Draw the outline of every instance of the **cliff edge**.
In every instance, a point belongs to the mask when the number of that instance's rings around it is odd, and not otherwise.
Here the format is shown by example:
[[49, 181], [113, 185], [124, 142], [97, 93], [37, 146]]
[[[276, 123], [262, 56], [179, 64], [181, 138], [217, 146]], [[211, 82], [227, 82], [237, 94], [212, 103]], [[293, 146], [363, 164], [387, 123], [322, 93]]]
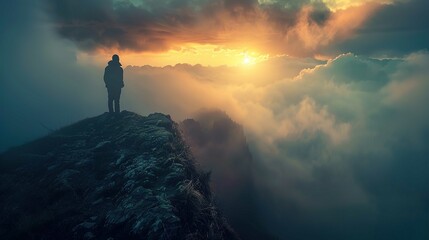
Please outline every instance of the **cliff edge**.
[[181, 239], [238, 239], [213, 203], [208, 174], [199, 172], [195, 167], [193, 158], [182, 138], [177, 125], [169, 116], [157, 113], [144, 117], [131, 112], [124, 111], [118, 115], [110, 115], [106, 113], [96, 117], [83, 120], [30, 143], [12, 149], [0, 155], [0, 204], [1, 208], [0, 233], [3, 239]]

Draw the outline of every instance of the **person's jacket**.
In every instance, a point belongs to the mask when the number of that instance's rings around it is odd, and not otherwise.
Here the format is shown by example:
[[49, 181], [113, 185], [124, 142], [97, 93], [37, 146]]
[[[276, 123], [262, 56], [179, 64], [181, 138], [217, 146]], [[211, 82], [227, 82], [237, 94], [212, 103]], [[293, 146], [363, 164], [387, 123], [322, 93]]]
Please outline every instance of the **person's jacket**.
[[107, 88], [120, 88], [124, 87], [123, 76], [123, 70], [119, 62], [109, 61], [104, 73], [104, 81]]

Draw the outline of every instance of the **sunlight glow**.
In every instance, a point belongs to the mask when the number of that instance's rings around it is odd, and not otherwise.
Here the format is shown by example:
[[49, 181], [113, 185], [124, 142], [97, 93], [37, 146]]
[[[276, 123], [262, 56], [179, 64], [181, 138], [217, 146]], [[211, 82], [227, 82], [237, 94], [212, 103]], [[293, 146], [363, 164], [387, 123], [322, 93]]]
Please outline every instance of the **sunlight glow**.
[[141, 66], [148, 65], [161, 67], [169, 65], [175, 66], [174, 65], [183, 63], [193, 65], [200, 64], [204, 66], [219, 66], [223, 65], [232, 66], [250, 66], [267, 60], [270, 58], [270, 54], [262, 54], [255, 51], [250, 51], [247, 49], [236, 49], [226, 48], [217, 45], [203, 44], [186, 44], [179, 48], [165, 52], [157, 52], [153, 53], [149, 52], [143, 53], [139, 53], [113, 50], [105, 51], [100, 51], [96, 53], [92, 53], [80, 52], [78, 55], [78, 60], [82, 62], [94, 63], [95, 62], [104, 65], [111, 57], [112, 53], [117, 53], [121, 58], [121, 62], [126, 66], [130, 65], [135, 66]]
[[323, 0], [323, 1], [327, 6], [330, 10], [334, 11], [346, 9], [352, 7], [354, 7], [370, 3], [383, 4], [392, 4], [392, 3], [400, 1], [401, 0], [357, 0], [359, 1], [353, 0]]
[[245, 56], [243, 60], [243, 64], [247, 65], [251, 63], [251, 61], [249, 57], [247, 56]]
[[243, 59], [242, 64], [246, 66], [254, 65], [255, 64], [262, 61], [259, 60], [259, 62], [257, 56], [253, 57], [255, 56], [250, 55], [247, 53], [245, 53]]

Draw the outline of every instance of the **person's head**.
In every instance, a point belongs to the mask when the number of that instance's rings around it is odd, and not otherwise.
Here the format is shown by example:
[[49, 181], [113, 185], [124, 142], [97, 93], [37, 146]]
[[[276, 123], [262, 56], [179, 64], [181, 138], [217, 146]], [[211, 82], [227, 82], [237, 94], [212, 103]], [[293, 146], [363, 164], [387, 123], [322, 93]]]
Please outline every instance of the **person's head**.
[[119, 56], [116, 54], [115, 53], [112, 57], [112, 61], [120, 63], [119, 62]]

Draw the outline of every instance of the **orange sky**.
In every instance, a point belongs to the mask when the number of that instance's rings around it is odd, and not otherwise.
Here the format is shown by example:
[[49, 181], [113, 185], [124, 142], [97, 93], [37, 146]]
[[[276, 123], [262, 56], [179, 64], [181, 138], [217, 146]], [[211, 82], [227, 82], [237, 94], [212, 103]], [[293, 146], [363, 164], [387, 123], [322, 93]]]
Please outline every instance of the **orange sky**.
[[[174, 65], [179, 63], [200, 64], [207, 66], [217, 66], [221, 65], [236, 66], [250, 66], [276, 56], [283, 55], [315, 57], [321, 56], [320, 50], [329, 45], [353, 37], [357, 29], [373, 14], [387, 1], [381, 1], [364, 0], [360, 1], [340, 0], [324, 0], [332, 12], [322, 25], [313, 21], [311, 17], [314, 11], [311, 6], [302, 7], [298, 14], [295, 24], [279, 31], [279, 26], [273, 26], [271, 17], [261, 10], [252, 12], [250, 16], [234, 16], [221, 12], [217, 16], [224, 24], [223, 30], [214, 32], [210, 30], [213, 19], [200, 22], [186, 30], [168, 29], [174, 32], [174, 36], [168, 38], [168, 46], [161, 50], [160, 46], [147, 51], [139, 51], [131, 49], [124, 49], [119, 47], [99, 48], [94, 51], [81, 51], [78, 56], [78, 60], [94, 62], [103, 66], [113, 53], [121, 55], [121, 60], [126, 66], [130, 65], [139, 66], [146, 65], [159, 66]], [[274, 0], [262, 0], [258, 2], [268, 2]], [[149, 41], [143, 37], [142, 42]], [[248, 20], [254, 18], [255, 22]], [[323, 56], [329, 58], [334, 56]]]

